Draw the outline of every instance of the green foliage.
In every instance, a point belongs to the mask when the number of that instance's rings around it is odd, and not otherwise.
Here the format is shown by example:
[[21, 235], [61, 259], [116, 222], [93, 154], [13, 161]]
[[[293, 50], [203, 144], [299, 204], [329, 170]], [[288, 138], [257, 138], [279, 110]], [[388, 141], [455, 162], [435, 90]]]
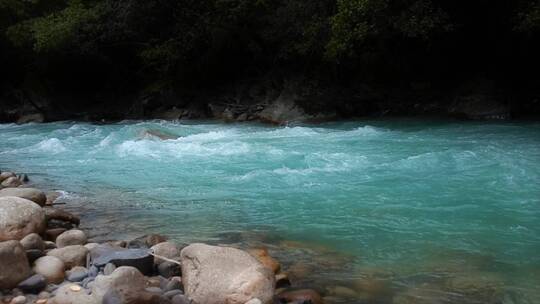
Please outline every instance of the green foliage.
[[79, 0], [72, 0], [68, 2], [68, 6], [62, 10], [45, 16], [34, 19], [32, 22], [31, 30], [33, 34], [34, 41], [34, 49], [38, 52], [46, 52], [64, 50], [74, 44], [78, 30], [86, 23], [98, 18], [98, 12], [92, 7], [88, 8]]

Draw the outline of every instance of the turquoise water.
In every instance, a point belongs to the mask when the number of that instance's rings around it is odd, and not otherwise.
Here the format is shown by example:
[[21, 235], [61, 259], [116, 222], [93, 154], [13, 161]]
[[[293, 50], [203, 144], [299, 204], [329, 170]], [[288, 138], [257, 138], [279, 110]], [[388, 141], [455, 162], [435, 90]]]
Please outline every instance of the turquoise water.
[[[278, 258], [297, 284], [318, 288], [332, 301], [348, 303], [540, 303], [540, 295], [536, 289], [540, 286], [540, 123], [478, 123], [443, 121], [374, 120], [288, 127], [276, 127], [254, 124], [223, 124], [208, 122], [175, 122], [151, 121], [98, 125], [69, 122], [21, 125], [0, 125], [0, 168], [28, 172], [34, 183], [44, 188], [66, 190], [67, 207], [83, 213], [84, 226], [95, 239], [133, 237], [149, 232], [161, 232], [180, 242], [206, 241], [247, 247], [265, 245]], [[161, 140], [149, 134], [157, 130], [180, 138]], [[333, 289], [333, 285], [345, 286], [355, 291], [348, 295]]]

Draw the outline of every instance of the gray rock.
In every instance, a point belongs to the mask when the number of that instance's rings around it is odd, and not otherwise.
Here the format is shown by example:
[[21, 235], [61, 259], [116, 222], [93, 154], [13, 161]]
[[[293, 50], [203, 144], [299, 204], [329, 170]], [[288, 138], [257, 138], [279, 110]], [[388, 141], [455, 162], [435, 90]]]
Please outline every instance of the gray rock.
[[177, 295], [181, 295], [183, 294], [182, 290], [178, 289], [175, 289], [168, 291], [164, 293], [164, 296], [167, 298], [171, 299], [175, 296]]
[[107, 263], [104, 268], [103, 271], [104, 275], [109, 275], [113, 273], [116, 268], [116, 266], [115, 265], [111, 263]]
[[52, 256], [45, 256], [36, 260], [34, 264], [34, 269], [33, 267], [34, 272], [41, 275], [46, 279], [48, 283], [57, 284], [63, 282], [64, 278], [64, 270], [65, 266], [63, 261], [56, 257]]
[[157, 287], [148, 287], [144, 289], [146, 290], [146, 291], [151, 293], [160, 295], [164, 292], [163, 291], [161, 288]]
[[22, 304], [26, 303], [26, 297], [21, 295], [15, 297], [11, 300], [10, 304]]
[[25, 250], [36, 249], [42, 251], [45, 249], [45, 245], [42, 239], [38, 234], [34, 233], [33, 233], [24, 237], [20, 242], [23, 247]]
[[31, 275], [31, 272], [25, 251], [18, 241], [8, 241], [4, 242], [0, 242], [0, 289], [11, 289]]
[[38, 294], [39, 293], [46, 288], [47, 284], [45, 277], [39, 274], [36, 274], [19, 283], [17, 287], [19, 289], [26, 293]]
[[166, 278], [169, 278], [175, 276], [180, 276], [181, 274], [181, 269], [180, 265], [170, 262], [166, 261], [161, 263], [157, 266], [158, 274]]
[[38, 189], [32, 188], [8, 188], [0, 190], [0, 197], [12, 196], [26, 199], [32, 201], [40, 206], [44, 206], [46, 202], [46, 197], [44, 192]]
[[90, 251], [90, 261], [91, 265], [94, 265], [99, 268], [103, 267], [107, 264], [112, 262], [116, 267], [127, 266], [135, 267], [144, 274], [148, 275], [153, 272], [154, 260], [153, 256], [149, 254], [148, 249], [130, 249], [106, 246], [107, 245], [101, 245]]
[[26, 250], [26, 254], [29, 264], [33, 264], [35, 260], [45, 255], [45, 254], [43, 251], [35, 249], [30, 249], [32, 250]]
[[83, 267], [77, 266], [68, 271], [67, 280], [73, 282], [80, 282], [84, 280], [84, 279], [88, 277], [88, 273], [87, 269]]
[[85, 245], [87, 242], [87, 238], [84, 232], [80, 230], [75, 229], [71, 230], [65, 231], [56, 238], [56, 244], [58, 248], [61, 248], [72, 245]]
[[174, 304], [190, 304], [192, 303], [187, 296], [183, 295], [177, 295], [173, 297], [171, 303]]
[[0, 197], [0, 241], [13, 240], [19, 240], [32, 233], [42, 233], [45, 228], [45, 216], [42, 208], [33, 202], [22, 198], [14, 197]]
[[245, 303], [246, 304], [263, 304], [262, 301], [256, 298], [254, 299], [252, 299]]
[[274, 274], [247, 252], [235, 248], [212, 246], [201, 244], [192, 244], [182, 250], [181, 254], [182, 270], [182, 280], [186, 295], [198, 304], [219, 304], [223, 303], [234, 304], [242, 304], [256, 297], [265, 303], [272, 301], [274, 293]]
[[89, 277], [96, 277], [98, 275], [99, 271], [99, 270], [96, 266], [92, 265], [88, 268], [88, 273]]
[[122, 304], [122, 301], [120, 297], [119, 293], [114, 290], [108, 290], [104, 295], [102, 301], [103, 304]]
[[55, 256], [61, 260], [65, 263], [66, 269], [70, 269], [76, 266], [85, 266], [87, 259], [88, 249], [81, 245], [72, 245], [61, 248], [53, 249], [46, 254], [49, 256]]
[[178, 280], [171, 280], [167, 282], [162, 289], [163, 289], [163, 291], [167, 292], [169, 291], [178, 289], [179, 290], [183, 290], [183, 287], [180, 281]]

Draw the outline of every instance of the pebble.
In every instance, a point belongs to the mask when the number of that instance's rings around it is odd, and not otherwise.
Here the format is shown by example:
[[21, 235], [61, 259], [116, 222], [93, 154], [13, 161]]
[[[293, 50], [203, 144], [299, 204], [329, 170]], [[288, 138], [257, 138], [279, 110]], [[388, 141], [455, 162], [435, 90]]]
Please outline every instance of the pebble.
[[50, 298], [51, 294], [50, 293], [46, 291], [43, 291], [39, 293], [38, 296], [39, 299], [45, 299]]
[[24, 304], [26, 301], [26, 297], [24, 296], [18, 296], [14, 298], [13, 298], [10, 303], [11, 304]]
[[86, 270], [83, 270], [79, 271], [70, 271], [70, 272], [67, 277], [67, 280], [73, 282], [79, 282], [83, 281], [87, 276], [88, 278], [88, 273]]
[[36, 274], [19, 283], [18, 288], [24, 292], [28, 293], [32, 293], [36, 294], [43, 290], [47, 285], [45, 277], [39, 274]]
[[45, 304], [49, 301], [46, 299], [39, 299], [34, 303], [39, 304]]
[[70, 290], [76, 292], [77, 292], [81, 291], [81, 287], [78, 285], [72, 285], [71, 287], [70, 285]]

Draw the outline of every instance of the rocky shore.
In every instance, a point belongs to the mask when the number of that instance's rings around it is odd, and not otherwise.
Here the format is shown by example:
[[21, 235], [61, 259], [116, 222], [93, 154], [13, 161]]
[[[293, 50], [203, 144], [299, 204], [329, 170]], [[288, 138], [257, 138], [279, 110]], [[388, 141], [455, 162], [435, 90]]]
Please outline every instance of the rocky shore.
[[80, 218], [76, 215], [59, 208], [55, 201], [59, 197], [57, 192], [49, 193], [30, 187], [28, 175], [9, 172], [0, 172], [0, 303], [18, 304], [31, 303], [79, 304], [148, 303], [238, 304], [277, 303], [323, 303], [323, 298], [315, 290], [294, 288], [278, 261], [270, 256], [265, 248], [254, 248], [246, 251], [230, 247], [214, 246], [198, 243], [182, 246], [169, 241], [162, 235], [150, 234], [131, 240], [117, 240], [98, 243], [92, 241], [83, 230], [78, 229]]

